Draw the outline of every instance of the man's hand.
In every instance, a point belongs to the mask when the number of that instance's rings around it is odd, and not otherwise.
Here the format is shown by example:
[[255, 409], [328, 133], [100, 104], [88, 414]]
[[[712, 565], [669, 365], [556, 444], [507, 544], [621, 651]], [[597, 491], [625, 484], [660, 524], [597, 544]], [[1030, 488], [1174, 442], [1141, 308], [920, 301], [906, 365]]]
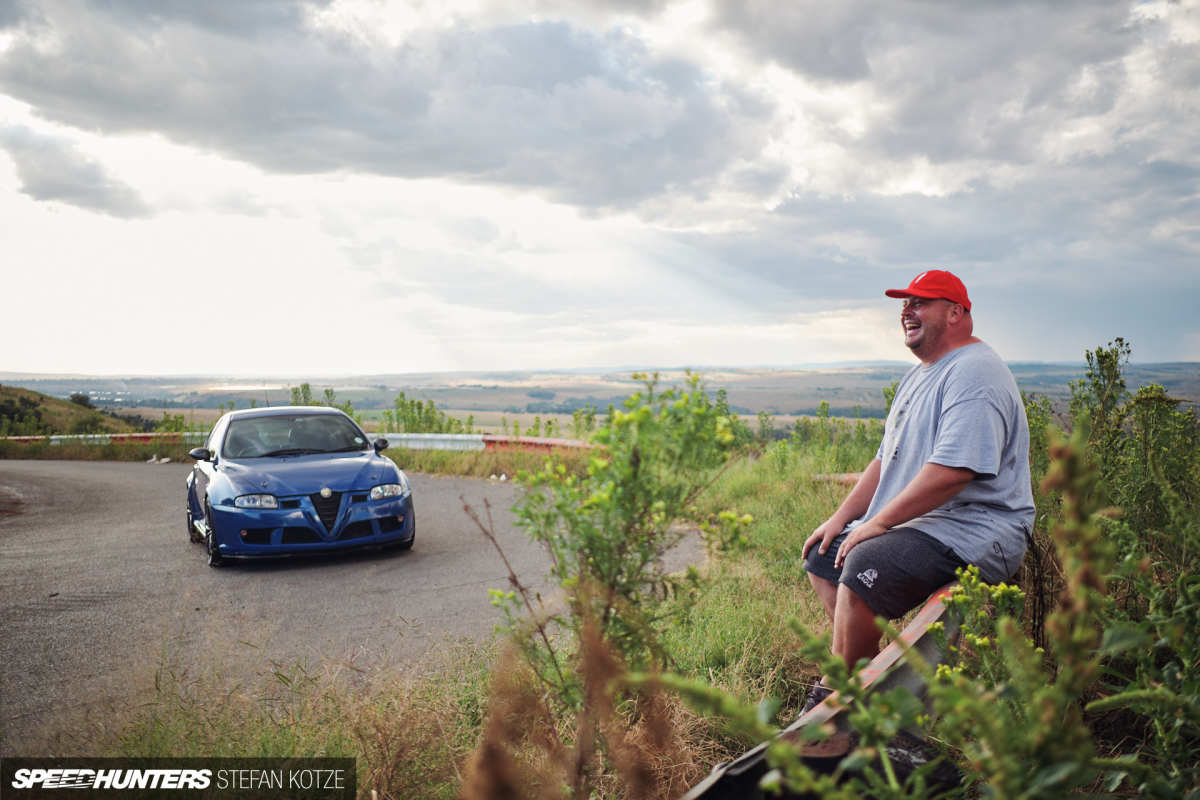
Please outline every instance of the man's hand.
[[874, 458], [865, 468], [858, 481], [836, 512], [813, 532], [805, 542], [802, 551], [802, 557], [806, 558], [810, 550], [816, 543], [820, 542], [819, 553], [825, 555], [832, 540], [841, 533], [847, 523], [858, 518], [868, 510], [869, 504], [878, 484], [881, 470], [881, 462]]
[[807, 558], [808, 552], [816, 543], [821, 542], [818, 551], [822, 555], [826, 553], [832, 540], [841, 533], [844, 525], [831, 517], [816, 529], [805, 542], [802, 552], [802, 558]]
[[843, 541], [840, 546], [835, 561], [835, 568], [840, 569], [851, 550], [859, 543], [886, 533], [889, 529], [873, 519], [861, 524], [852, 530]]

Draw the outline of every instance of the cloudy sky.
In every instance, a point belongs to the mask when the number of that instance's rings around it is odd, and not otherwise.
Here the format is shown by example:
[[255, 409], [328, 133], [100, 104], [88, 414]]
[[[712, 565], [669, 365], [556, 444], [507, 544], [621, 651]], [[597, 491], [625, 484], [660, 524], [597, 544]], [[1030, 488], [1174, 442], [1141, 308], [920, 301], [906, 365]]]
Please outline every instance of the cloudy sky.
[[1010, 360], [1072, 361], [1118, 335], [1132, 341], [1135, 362], [1200, 359], [1200, 2], [771, 2], [764, 0], [487, 0], [288, 2], [284, 0], [0, 0], [0, 263], [3, 269], [0, 371], [267, 375], [659, 365], [774, 365], [868, 359], [905, 359], [896, 307], [882, 292], [935, 265], [963, 276], [975, 302], [976, 331]]

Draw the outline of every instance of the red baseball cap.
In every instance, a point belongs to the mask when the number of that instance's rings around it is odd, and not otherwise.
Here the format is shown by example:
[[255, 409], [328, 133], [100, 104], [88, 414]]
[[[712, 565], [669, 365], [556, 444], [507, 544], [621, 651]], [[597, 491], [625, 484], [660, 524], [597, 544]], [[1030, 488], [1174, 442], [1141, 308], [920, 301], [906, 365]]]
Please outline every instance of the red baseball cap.
[[890, 289], [885, 291], [886, 295], [893, 298], [916, 297], [935, 299], [946, 299], [954, 303], [961, 304], [968, 312], [972, 309], [966, 288], [960, 279], [949, 271], [935, 269], [922, 272], [914, 278], [906, 289]]

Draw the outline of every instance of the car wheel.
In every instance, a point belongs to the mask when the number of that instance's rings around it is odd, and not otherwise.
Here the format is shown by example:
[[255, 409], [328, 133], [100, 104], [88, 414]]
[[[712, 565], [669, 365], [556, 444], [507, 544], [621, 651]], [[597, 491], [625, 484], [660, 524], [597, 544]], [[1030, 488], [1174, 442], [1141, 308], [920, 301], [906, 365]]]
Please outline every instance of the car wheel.
[[189, 541], [193, 543], [198, 543], [204, 541], [204, 537], [199, 534], [195, 527], [193, 514], [189, 497], [186, 510], [186, 522]]
[[205, 505], [205, 517], [206, 533], [204, 539], [207, 555], [207, 562], [210, 567], [218, 568], [224, 565], [225, 561], [219, 551], [215, 537], [215, 527], [212, 522], [211, 509], [206, 500]]

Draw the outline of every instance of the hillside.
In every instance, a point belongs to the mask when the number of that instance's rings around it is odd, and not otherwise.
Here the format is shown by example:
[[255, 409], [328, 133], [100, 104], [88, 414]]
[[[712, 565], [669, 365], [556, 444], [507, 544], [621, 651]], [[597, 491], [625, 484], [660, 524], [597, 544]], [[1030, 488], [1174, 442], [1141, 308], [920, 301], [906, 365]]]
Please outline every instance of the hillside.
[[30, 390], [6, 385], [0, 387], [0, 435], [31, 435], [112, 432], [128, 432], [136, 429], [129, 423], [96, 409], [82, 406], [70, 401], [56, 398]]

